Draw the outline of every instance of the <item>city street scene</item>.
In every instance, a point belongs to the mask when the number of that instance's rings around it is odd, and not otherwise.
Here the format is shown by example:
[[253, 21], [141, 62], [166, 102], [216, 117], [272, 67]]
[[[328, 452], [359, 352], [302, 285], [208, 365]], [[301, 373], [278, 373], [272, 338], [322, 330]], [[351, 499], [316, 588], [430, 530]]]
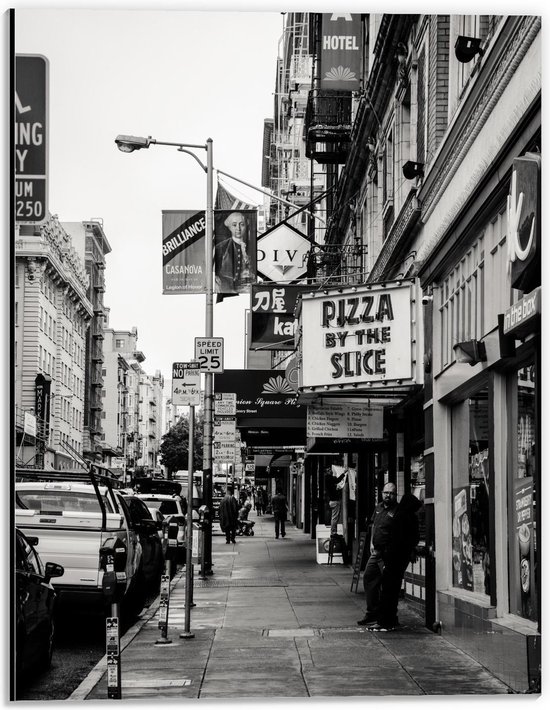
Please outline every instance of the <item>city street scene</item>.
[[383, 14], [353, 3], [346, 13], [267, 10], [19, 9], [5, 14], [11, 30], [11, 247], [10, 596], [10, 701], [239, 701], [406, 700], [417, 697], [541, 695], [541, 682], [541, 352], [542, 348], [541, 169], [542, 17], [538, 15]]

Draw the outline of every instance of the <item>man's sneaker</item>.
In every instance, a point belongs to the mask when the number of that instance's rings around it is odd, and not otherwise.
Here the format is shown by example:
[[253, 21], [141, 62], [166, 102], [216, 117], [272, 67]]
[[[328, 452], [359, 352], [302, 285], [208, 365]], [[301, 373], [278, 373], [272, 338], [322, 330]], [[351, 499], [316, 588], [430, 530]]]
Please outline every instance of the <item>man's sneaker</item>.
[[367, 628], [369, 631], [378, 632], [388, 632], [393, 630], [393, 627], [386, 627], [382, 626], [378, 623], [373, 623], [375, 624], [368, 625]]

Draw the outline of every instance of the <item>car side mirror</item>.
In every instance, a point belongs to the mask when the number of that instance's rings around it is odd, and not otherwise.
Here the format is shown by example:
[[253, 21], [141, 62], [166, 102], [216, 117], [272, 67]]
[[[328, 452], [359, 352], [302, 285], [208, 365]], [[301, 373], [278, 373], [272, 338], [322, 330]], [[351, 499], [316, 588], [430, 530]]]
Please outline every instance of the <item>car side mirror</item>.
[[51, 579], [63, 576], [65, 570], [63, 566], [56, 563], [51, 562], [47, 562], [45, 566], [45, 579], [47, 582]]

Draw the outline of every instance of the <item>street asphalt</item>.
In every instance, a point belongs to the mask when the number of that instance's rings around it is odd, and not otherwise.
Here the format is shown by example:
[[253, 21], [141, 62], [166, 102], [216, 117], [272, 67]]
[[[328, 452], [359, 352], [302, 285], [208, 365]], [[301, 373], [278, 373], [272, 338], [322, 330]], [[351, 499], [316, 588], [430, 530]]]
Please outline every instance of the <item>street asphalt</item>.
[[[279, 698], [506, 694], [509, 688], [473, 659], [423, 626], [422, 620], [402, 599], [399, 610], [401, 629], [389, 632], [373, 632], [357, 625], [365, 606], [361, 580], [357, 592], [351, 590], [353, 568], [340, 562], [330, 565], [316, 563], [315, 540], [288, 524], [286, 538], [275, 539], [273, 517], [257, 516], [252, 510], [250, 518], [255, 521], [255, 537], [237, 537], [237, 543], [228, 545], [215, 524], [212, 547], [213, 575], [202, 580], [195, 565], [192, 607], [190, 611], [189, 637], [179, 638], [185, 628], [185, 572], [179, 571], [171, 584], [167, 638], [171, 643], [156, 643], [160, 638], [158, 597], [121, 640], [121, 699], [161, 699], [194, 698], [219, 699], [258, 698], [266, 701]], [[96, 700], [108, 698], [105, 656], [72, 694], [68, 700]]]

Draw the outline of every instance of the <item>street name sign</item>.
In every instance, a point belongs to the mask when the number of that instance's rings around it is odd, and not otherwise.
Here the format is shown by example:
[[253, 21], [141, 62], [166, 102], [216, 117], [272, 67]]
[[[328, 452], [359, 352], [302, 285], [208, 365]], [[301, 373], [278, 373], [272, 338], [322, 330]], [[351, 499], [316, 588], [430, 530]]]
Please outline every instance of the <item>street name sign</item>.
[[15, 219], [19, 224], [43, 224], [47, 218], [47, 163], [48, 135], [48, 59], [40, 55], [22, 55], [16, 55], [15, 72], [15, 148], [14, 152], [15, 166]]
[[172, 403], [175, 405], [195, 406], [200, 404], [200, 396], [201, 392], [200, 385], [200, 368], [198, 362], [175, 362], [172, 368]]
[[224, 342], [223, 338], [207, 337], [195, 337], [195, 360], [200, 364], [200, 368], [202, 372], [224, 373], [223, 353], [224, 349]]

